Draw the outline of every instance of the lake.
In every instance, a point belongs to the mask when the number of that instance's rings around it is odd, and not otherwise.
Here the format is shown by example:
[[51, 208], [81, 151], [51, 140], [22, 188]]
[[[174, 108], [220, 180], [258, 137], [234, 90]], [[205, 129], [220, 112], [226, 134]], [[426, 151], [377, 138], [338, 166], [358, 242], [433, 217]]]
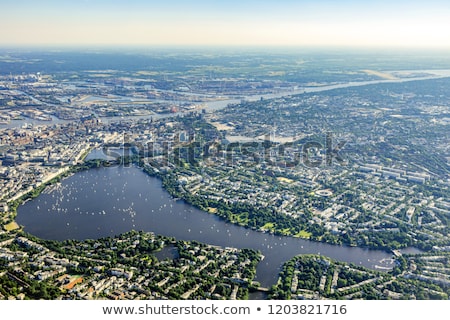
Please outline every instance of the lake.
[[200, 210], [182, 201], [174, 199], [162, 186], [161, 181], [157, 178], [148, 176], [140, 168], [116, 166], [107, 168], [98, 168], [80, 172], [66, 178], [60, 183], [48, 187], [39, 197], [27, 202], [19, 207], [16, 221], [23, 226], [25, 231], [42, 238], [56, 240], [97, 238], [116, 235], [133, 229], [146, 231], [183, 240], [196, 240], [204, 243], [226, 247], [249, 248], [260, 250], [264, 256], [257, 268], [257, 280], [264, 286], [269, 287], [276, 282], [281, 264], [296, 255], [310, 253], [324, 255], [340, 261], [351, 262], [374, 269], [387, 270], [393, 267], [392, 255], [384, 251], [332, 245], [296, 238], [279, 236], [255, 231], [229, 223], [214, 215]]

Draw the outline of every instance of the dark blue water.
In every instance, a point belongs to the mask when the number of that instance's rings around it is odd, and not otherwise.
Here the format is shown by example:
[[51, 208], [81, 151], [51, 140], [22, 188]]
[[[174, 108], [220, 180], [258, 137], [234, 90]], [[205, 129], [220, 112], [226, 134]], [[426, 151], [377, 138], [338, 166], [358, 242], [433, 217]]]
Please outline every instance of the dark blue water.
[[26, 203], [19, 207], [16, 221], [28, 232], [42, 238], [59, 240], [97, 238], [116, 235], [133, 229], [148, 231], [182, 240], [194, 240], [223, 247], [252, 248], [260, 250], [265, 257], [257, 269], [257, 280], [264, 286], [270, 286], [276, 282], [280, 266], [287, 260], [298, 254], [305, 253], [321, 254], [337, 260], [351, 262], [373, 268], [392, 268], [391, 255], [382, 251], [363, 249], [355, 247], [336, 246], [299, 239], [279, 236], [254, 231], [228, 223], [214, 215], [201, 211], [182, 201], [175, 201], [163, 188], [159, 179], [148, 176], [138, 168], [111, 167], [94, 169], [78, 173], [65, 179], [59, 184], [52, 186], [35, 199]]

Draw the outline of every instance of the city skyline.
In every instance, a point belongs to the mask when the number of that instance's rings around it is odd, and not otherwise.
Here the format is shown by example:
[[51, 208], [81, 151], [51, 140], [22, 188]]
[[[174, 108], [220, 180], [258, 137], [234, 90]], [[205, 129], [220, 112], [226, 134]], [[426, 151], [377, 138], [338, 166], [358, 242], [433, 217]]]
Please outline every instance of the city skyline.
[[450, 49], [447, 39], [450, 35], [450, 22], [447, 18], [450, 12], [450, 7], [443, 1], [432, 0], [425, 3], [418, 1], [363, 1], [345, 0], [338, 3], [326, 0], [314, 1], [227, 1], [211, 2], [199, 0], [190, 2], [176, 1], [161, 2], [136, 0], [126, 1], [59, 1], [47, 0], [38, 2], [26, 0], [16, 1], [0, 0], [0, 46], [146, 46], [151, 45], [174, 46], [292, 46], [319, 47], [325, 46], [342, 47], [380, 47], [434, 49]]

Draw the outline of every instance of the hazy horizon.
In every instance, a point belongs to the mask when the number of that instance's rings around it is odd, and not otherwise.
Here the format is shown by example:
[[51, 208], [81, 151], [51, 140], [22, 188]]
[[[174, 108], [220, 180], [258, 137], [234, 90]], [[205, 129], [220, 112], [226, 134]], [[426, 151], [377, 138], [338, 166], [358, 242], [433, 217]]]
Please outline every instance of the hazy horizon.
[[208, 1], [200, 0], [185, 2], [179, 0], [162, 2], [138, 0], [123, 1], [113, 0], [58, 1], [0, 0], [0, 47], [164, 47], [242, 47], [259, 48], [263, 47], [312, 48], [357, 48], [380, 49], [384, 48], [434, 50], [450, 49], [450, 20], [450, 6], [444, 1], [366, 1], [346, 0], [337, 2], [328, 0], [309, 1], [305, 0], [257, 1]]

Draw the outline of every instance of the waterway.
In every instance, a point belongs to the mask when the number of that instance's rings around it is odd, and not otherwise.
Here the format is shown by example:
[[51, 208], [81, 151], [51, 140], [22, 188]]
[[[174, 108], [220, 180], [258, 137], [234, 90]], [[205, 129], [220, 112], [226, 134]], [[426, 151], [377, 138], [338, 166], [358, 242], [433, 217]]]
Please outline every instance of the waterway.
[[[306, 253], [322, 254], [340, 261], [350, 262], [381, 270], [389, 270], [393, 265], [390, 253], [353, 247], [335, 246], [287, 237], [282, 237], [254, 231], [228, 223], [215, 216], [197, 209], [182, 201], [176, 201], [163, 189], [159, 180], [146, 175], [137, 168], [114, 167], [97, 169], [79, 173], [66, 179], [32, 201], [27, 202], [18, 209], [17, 222], [25, 227], [26, 231], [43, 238], [56, 240], [97, 238], [114, 235], [134, 229], [147, 231], [184, 240], [195, 240], [214, 245], [256, 249], [261, 251], [265, 258], [257, 267], [257, 280], [264, 286], [275, 284], [281, 264], [297, 254]], [[450, 76], [448, 70], [430, 71], [433, 75], [428, 77], [393, 80], [379, 80], [328, 85], [319, 87], [307, 87], [292, 91], [285, 91], [275, 94], [244, 97], [248, 101], [283, 97], [310, 92], [317, 92], [349, 87], [430, 79]], [[55, 118], [50, 123], [29, 119], [14, 121], [7, 125], [0, 125], [0, 128], [20, 127], [30, 123], [35, 124], [49, 124], [67, 122]], [[210, 112], [226, 107], [228, 104], [239, 103], [238, 98], [205, 103], [206, 110]], [[177, 113], [153, 116], [156, 118], [176, 117]], [[116, 118], [104, 118], [104, 122], [124, 120]], [[101, 157], [99, 152], [89, 158]], [[125, 117], [129, 119], [142, 117]]]
[[336, 246], [296, 238], [277, 236], [248, 229], [227, 222], [214, 215], [200, 210], [180, 200], [173, 199], [163, 187], [159, 179], [145, 174], [140, 168], [117, 166], [106, 168], [99, 168], [77, 173], [65, 179], [60, 183], [47, 188], [40, 196], [20, 206], [16, 220], [28, 232], [41, 238], [58, 240], [75, 239], [82, 240], [116, 235], [133, 229], [147, 231], [181, 240], [195, 240], [205, 243], [224, 247], [253, 248], [261, 251], [265, 258], [257, 267], [257, 280], [264, 286], [268, 287], [275, 283], [282, 263], [296, 255], [309, 253], [320, 254], [341, 261], [351, 262], [378, 270], [387, 270], [393, 267], [392, 255], [384, 251], [364, 249], [356, 247]]
[[[307, 87], [301, 87], [291, 90], [282, 90], [276, 93], [248, 96], [244, 96], [239, 99], [222, 97], [225, 99], [214, 101], [209, 101], [201, 103], [208, 112], [212, 112], [224, 108], [230, 104], [235, 104], [239, 103], [243, 100], [250, 101], [256, 101], [262, 98], [267, 99], [281, 98], [296, 95], [308, 93], [314, 93], [344, 88], [355, 87], [385, 83], [395, 83], [430, 80], [434, 79], [450, 77], [450, 70], [410, 70], [409, 73], [422, 73], [428, 75], [417, 77], [409, 77], [390, 80], [381, 80], [357, 81], [342, 83], [327, 84], [321, 86]], [[62, 120], [52, 116], [52, 121], [42, 121], [26, 118], [22, 120], [13, 120], [7, 124], [0, 124], [0, 129], [5, 128], [16, 128], [31, 124], [36, 125], [45, 125], [71, 122], [67, 120]], [[104, 117], [100, 118], [104, 123], [108, 123], [130, 119], [147, 119], [151, 118], [158, 119], [163, 119], [184, 114], [180, 111], [179, 113], [157, 114], [149, 116], [136, 116], [114, 117]], [[120, 96], [119, 98], [124, 101], [128, 99], [132, 102], [133, 97]], [[175, 101], [180, 104], [187, 103], [192, 103], [192, 101]], [[105, 98], [101, 98], [106, 101], [115, 100], [117, 97], [111, 99]], [[91, 97], [90, 99], [98, 99], [98, 97]], [[159, 90], [162, 91], [172, 92], [169, 90]], [[164, 100], [157, 100], [159, 101], [164, 102]], [[155, 100], [148, 100], [151, 101], [157, 101]], [[209, 97], [209, 95], [204, 95]]]

